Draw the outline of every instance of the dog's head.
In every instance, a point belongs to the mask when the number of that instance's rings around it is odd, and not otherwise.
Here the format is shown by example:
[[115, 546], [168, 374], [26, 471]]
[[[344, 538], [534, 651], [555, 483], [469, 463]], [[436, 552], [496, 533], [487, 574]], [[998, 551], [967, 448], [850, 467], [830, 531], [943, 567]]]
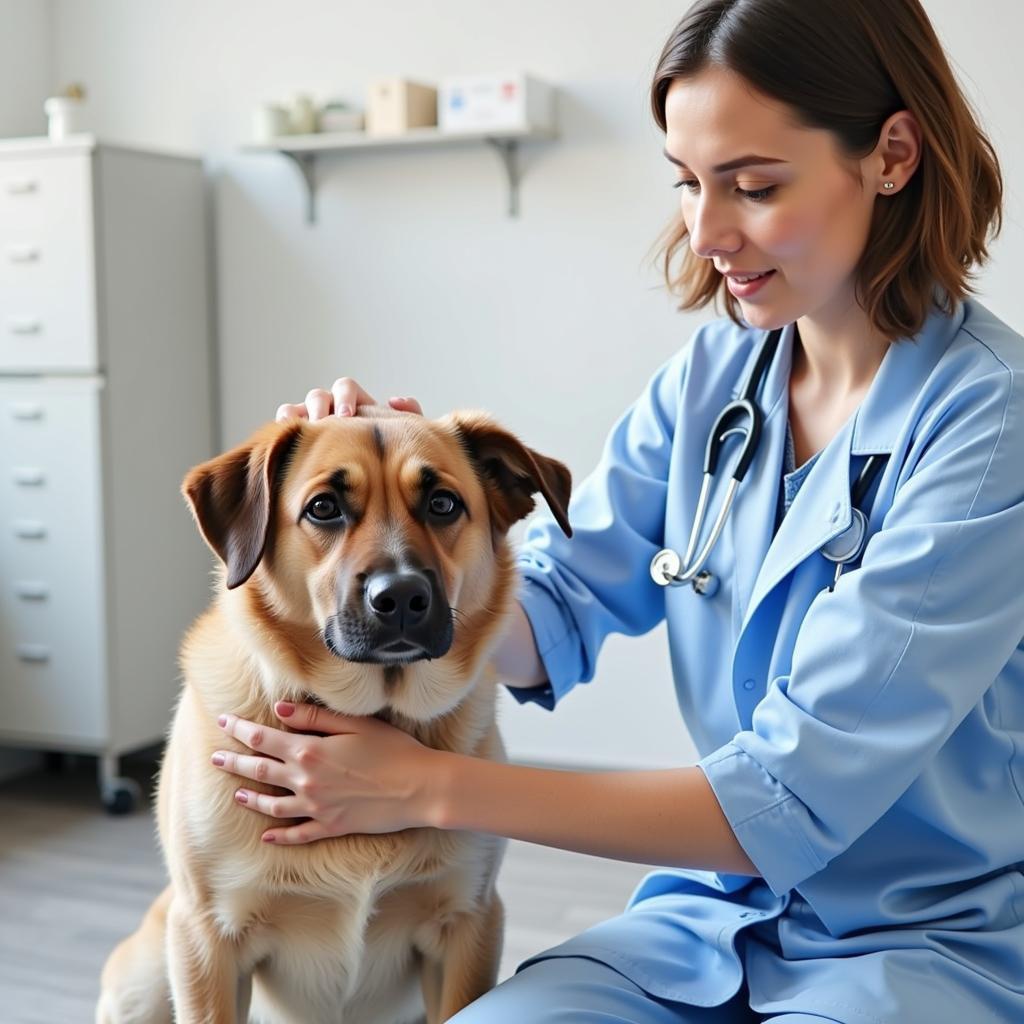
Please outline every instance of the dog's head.
[[279, 672], [338, 710], [370, 714], [389, 703], [413, 718], [432, 716], [453, 706], [494, 642], [513, 595], [515, 572], [506, 538], [509, 527], [533, 510], [535, 493], [543, 494], [565, 534], [571, 534], [566, 512], [572, 482], [566, 466], [531, 450], [481, 412], [458, 412], [436, 421], [373, 407], [361, 407], [359, 416], [267, 425], [238, 447], [189, 471], [182, 488], [205, 540], [221, 560], [224, 587], [244, 598], [237, 612], [249, 622]]

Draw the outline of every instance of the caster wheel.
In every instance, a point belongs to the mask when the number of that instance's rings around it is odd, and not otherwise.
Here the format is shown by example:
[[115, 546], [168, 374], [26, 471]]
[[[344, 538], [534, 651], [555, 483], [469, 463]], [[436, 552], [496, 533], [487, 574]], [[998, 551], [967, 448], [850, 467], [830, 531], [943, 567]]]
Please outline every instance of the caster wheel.
[[118, 816], [132, 813], [141, 802], [141, 790], [139, 786], [134, 780], [126, 778], [117, 778], [102, 792], [102, 803], [109, 814]]

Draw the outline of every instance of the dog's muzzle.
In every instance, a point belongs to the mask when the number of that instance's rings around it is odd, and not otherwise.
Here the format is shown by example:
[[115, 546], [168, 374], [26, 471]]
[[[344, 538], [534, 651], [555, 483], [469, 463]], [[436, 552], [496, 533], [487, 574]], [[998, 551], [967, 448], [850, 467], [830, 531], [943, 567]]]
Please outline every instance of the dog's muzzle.
[[451, 610], [432, 572], [413, 569], [376, 571], [366, 576], [354, 601], [329, 619], [325, 628], [325, 643], [334, 654], [349, 661], [390, 664], [442, 657], [450, 648], [454, 637]]

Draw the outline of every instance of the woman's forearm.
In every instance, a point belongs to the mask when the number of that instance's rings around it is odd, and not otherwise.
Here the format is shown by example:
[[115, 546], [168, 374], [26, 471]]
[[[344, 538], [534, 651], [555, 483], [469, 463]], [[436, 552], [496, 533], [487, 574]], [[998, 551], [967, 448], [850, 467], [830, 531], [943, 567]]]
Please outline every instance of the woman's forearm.
[[739, 844], [703, 772], [697, 767], [648, 771], [587, 772], [544, 769], [494, 762], [444, 751], [439, 757], [433, 816], [437, 827], [490, 833], [544, 845], [629, 862], [705, 869], [756, 876], [758, 872]]
[[531, 625], [521, 605], [515, 602], [505, 633], [495, 651], [493, 660], [502, 682], [507, 682], [519, 687], [529, 687], [541, 685], [548, 679], [538, 653]]

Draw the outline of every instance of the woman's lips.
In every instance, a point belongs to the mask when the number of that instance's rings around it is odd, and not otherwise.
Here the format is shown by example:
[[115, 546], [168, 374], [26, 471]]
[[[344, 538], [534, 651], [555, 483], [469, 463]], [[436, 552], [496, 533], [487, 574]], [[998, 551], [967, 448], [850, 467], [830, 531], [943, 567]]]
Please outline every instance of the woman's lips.
[[733, 295], [739, 298], [749, 298], [766, 285], [775, 276], [776, 270], [770, 270], [753, 280], [741, 282], [732, 277], [727, 277], [727, 287]]

